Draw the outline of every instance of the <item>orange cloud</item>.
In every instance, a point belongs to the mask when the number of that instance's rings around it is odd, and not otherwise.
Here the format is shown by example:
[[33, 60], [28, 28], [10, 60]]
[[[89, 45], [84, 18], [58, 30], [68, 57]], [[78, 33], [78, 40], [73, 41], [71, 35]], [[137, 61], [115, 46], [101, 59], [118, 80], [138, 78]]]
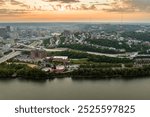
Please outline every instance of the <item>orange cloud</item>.
[[148, 11], [150, 11], [150, 6], [149, 2], [145, 2], [148, 0], [121, 0], [123, 1], [117, 0], [31, 0], [11, 0], [11, 2], [7, 2], [3, 0], [1, 0], [0, 3], [0, 21], [6, 21], [4, 20], [11, 21], [120, 21], [123, 16], [123, 20], [127, 21], [138, 20], [144, 21], [146, 20], [150, 20], [150, 16]]

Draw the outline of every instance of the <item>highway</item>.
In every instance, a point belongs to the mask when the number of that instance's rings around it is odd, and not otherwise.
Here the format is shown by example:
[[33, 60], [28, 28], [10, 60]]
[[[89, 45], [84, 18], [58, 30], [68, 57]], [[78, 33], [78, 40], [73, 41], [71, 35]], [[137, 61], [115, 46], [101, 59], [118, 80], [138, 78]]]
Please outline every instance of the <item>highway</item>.
[[50, 52], [59, 52], [68, 50], [68, 48], [60, 48], [48, 49], [44, 48], [45, 51]]
[[86, 53], [95, 55], [99, 55], [103, 56], [112, 57], [125, 58], [133, 59], [134, 57], [138, 56], [138, 52], [133, 52], [121, 54], [107, 54], [103, 53], [91, 52], [87, 51]]
[[28, 49], [22, 48], [24, 49], [20, 48], [10, 48], [16, 51], [31, 51], [33, 49]]
[[107, 54], [103, 53], [91, 52], [87, 51], [86, 53], [90, 54], [103, 56], [114, 57], [118, 57], [118, 55], [116, 54]]
[[21, 52], [19, 51], [15, 51], [17, 52], [12, 52], [7, 55], [4, 56], [0, 58], [0, 64], [8, 60], [17, 56], [21, 54]]
[[27, 49], [26, 49], [13, 48], [14, 50], [25, 51], [30, 51], [36, 49], [40, 49], [44, 50], [48, 52], [59, 52], [64, 51], [69, 49], [67, 48], [57, 48], [51, 49], [41, 48], [37, 48], [36, 46], [41, 44], [43, 42], [41, 41], [35, 42], [35, 41], [29, 45], [21, 44], [23, 43], [18, 43], [18, 45], [23, 46], [26, 48], [29, 48]]

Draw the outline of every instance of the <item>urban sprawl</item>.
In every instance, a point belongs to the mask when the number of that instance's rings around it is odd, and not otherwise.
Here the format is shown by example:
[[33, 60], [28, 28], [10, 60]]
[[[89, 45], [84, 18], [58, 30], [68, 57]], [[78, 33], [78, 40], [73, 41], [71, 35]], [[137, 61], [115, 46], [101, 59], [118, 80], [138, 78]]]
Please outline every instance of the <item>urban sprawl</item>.
[[[32, 69], [36, 68], [43, 72], [47, 73], [58, 74], [68, 74], [73, 72], [73, 74], [78, 74], [78, 77], [82, 76], [91, 76], [95, 77], [96, 74], [104, 74], [101, 77], [104, 75], [104, 77], [110, 77], [105, 75], [104, 71], [108, 72], [111, 68], [112, 72], [116, 71], [119, 73], [111, 73], [115, 76], [130, 76], [122, 73], [121, 70], [127, 71], [132, 70], [132, 71], [137, 70], [149, 69], [150, 57], [150, 24], [102, 24], [70, 23], [60, 23], [56, 24], [48, 23], [39, 23], [31, 24], [33, 23], [24, 24], [26, 23], [18, 24], [9, 24], [5, 24], [0, 24], [0, 66], [13, 64], [20, 65], [26, 65]], [[13, 76], [17, 76], [17, 71], [10, 75]], [[97, 73], [92, 71], [96, 70]], [[145, 74], [149, 75], [150, 73]], [[143, 72], [143, 76], [145, 75]], [[144, 67], [147, 66], [147, 68]]]

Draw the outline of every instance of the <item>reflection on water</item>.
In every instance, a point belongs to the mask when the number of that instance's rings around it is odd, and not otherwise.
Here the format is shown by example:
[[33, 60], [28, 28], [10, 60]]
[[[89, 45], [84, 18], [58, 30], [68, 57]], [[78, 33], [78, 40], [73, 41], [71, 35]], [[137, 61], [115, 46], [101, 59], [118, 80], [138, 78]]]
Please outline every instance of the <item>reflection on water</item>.
[[31, 83], [29, 82], [36, 84], [34, 83], [44, 84], [49, 81], [53, 81], [53, 79], [45, 80], [40, 80], [28, 79], [18, 79], [19, 82], [27, 83]]
[[149, 91], [150, 87], [150, 78], [146, 78], [129, 80], [80, 80], [76, 80], [69, 78], [65, 78], [63, 79], [43, 80], [42, 81], [24, 80], [19, 79], [7, 80], [0, 80], [0, 99], [31, 99], [29, 100], [36, 99], [150, 99], [150, 95]]

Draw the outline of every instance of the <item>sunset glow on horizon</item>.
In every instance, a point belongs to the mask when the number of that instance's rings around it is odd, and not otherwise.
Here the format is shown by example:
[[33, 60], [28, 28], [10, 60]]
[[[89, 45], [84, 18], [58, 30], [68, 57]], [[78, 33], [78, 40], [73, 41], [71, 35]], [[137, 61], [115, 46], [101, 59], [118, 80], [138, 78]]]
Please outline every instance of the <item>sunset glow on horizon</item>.
[[107, 21], [130, 21], [149, 22], [150, 20], [150, 1], [148, 0], [0, 0], [0, 20], [1, 22], [18, 21]]

